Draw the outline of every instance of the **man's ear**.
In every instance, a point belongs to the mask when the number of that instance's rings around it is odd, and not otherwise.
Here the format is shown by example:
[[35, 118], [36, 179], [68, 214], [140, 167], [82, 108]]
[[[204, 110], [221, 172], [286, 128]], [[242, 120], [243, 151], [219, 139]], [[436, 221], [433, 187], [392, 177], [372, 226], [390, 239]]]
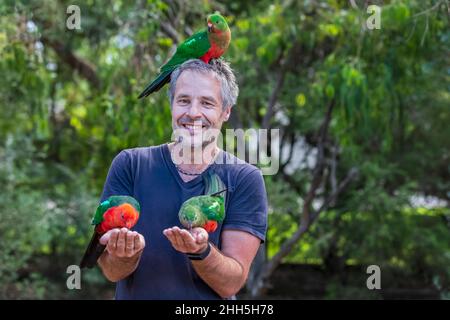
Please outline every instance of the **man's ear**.
[[224, 110], [222, 114], [223, 120], [224, 121], [228, 121], [229, 118], [231, 113], [231, 106], [228, 107]]

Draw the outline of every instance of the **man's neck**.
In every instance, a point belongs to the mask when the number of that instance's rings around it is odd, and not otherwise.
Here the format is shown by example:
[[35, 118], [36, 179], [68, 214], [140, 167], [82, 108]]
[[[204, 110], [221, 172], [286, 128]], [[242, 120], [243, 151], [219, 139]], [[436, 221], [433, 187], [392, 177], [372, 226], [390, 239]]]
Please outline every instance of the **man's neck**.
[[184, 146], [177, 142], [173, 142], [168, 145], [170, 151], [172, 156], [172, 160], [179, 168], [183, 169], [188, 172], [193, 173], [198, 173], [202, 171], [212, 163], [214, 162], [220, 150], [217, 146], [217, 144], [213, 142], [205, 146], [194, 148], [188, 146]]

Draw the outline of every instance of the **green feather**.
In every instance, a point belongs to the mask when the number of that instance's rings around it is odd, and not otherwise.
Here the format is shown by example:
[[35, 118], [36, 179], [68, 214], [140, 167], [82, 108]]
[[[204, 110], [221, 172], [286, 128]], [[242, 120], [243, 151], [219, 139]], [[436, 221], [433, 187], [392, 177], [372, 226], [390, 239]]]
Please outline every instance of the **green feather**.
[[[208, 173], [208, 174], [204, 176], [203, 177], [204, 182], [205, 186], [205, 194], [208, 195], [216, 193], [220, 191], [228, 189], [226, 187], [226, 186], [217, 174], [209, 172]], [[226, 201], [226, 192], [223, 192], [216, 196], [221, 197], [222, 197], [224, 202]]]
[[197, 59], [203, 56], [211, 47], [208, 37], [208, 33], [204, 30], [196, 33], [187, 39], [181, 44], [180, 44], [172, 58], [161, 68], [161, 72], [168, 71], [173, 71], [177, 67], [186, 61], [190, 59]]
[[158, 90], [165, 84], [169, 82], [171, 73], [181, 64], [188, 60], [201, 58], [211, 47], [208, 37], [207, 31], [202, 31], [194, 34], [179, 45], [175, 53], [169, 61], [165, 65], [161, 67], [160, 73], [155, 80], [152, 81], [143, 91], [139, 96], [138, 99], [145, 97]]
[[109, 200], [106, 200], [102, 202], [97, 208], [92, 221], [92, 225], [96, 225], [100, 224], [103, 220], [103, 215], [111, 206]]
[[143, 91], [138, 97], [139, 99], [145, 97], [146, 97], [152, 93], [159, 90], [160, 88], [170, 81], [170, 76], [172, 71], [164, 71], [158, 75], [156, 79], [151, 82]]
[[201, 202], [200, 205], [201, 210], [206, 216], [208, 220], [214, 220], [218, 222], [222, 222], [225, 216], [224, 203], [223, 197], [202, 196]]

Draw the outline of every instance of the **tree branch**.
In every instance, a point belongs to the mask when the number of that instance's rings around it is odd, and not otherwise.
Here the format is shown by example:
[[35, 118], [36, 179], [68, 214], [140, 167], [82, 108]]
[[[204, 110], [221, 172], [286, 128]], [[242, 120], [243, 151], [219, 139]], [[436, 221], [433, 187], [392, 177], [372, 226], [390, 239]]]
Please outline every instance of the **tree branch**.
[[437, 9], [438, 9], [440, 5], [444, 3], [444, 1], [443, 0], [439, 0], [436, 4], [429, 8], [425, 10], [414, 15], [413, 14], [413, 18], [415, 18], [421, 15], [427, 14], [428, 16], [428, 13]]
[[89, 63], [76, 55], [61, 42], [57, 40], [52, 40], [46, 37], [47, 36], [42, 36], [41, 39], [42, 43], [51, 47], [56, 53], [60, 60], [75, 70], [83, 77], [87, 80], [97, 88], [101, 87], [100, 86], [100, 81], [97, 75], [94, 67]]
[[[320, 213], [327, 208], [331, 202], [334, 202], [337, 196], [348, 184], [353, 178], [355, 174], [354, 170], [350, 170], [349, 174], [340, 184], [336, 191], [330, 194], [322, 205], [320, 209], [310, 214], [311, 207], [317, 191], [323, 180], [323, 170], [325, 166], [325, 160], [324, 151], [333, 109], [335, 105], [335, 99], [332, 99], [329, 103], [325, 117], [319, 130], [318, 143], [318, 152], [316, 164], [314, 170], [311, 184], [303, 205], [301, 219], [299, 223], [299, 227], [293, 235], [286, 241], [282, 244], [279, 250], [271, 260], [267, 262], [258, 276], [254, 286], [251, 291], [251, 295], [255, 297], [259, 296], [265, 288], [267, 281], [276, 268], [281, 262], [283, 258], [289, 254], [303, 234], [308, 230], [311, 225], [317, 218]], [[283, 174], [286, 178], [288, 175], [283, 172]], [[298, 193], [301, 190], [296, 189]]]
[[176, 30], [170, 23], [162, 21], [160, 24], [162, 31], [174, 41], [174, 44], [177, 44], [181, 42], [181, 38]]
[[283, 86], [286, 74], [289, 68], [291, 62], [295, 54], [296, 48], [295, 43], [293, 46], [286, 55], [286, 56], [281, 62], [280, 70], [278, 74], [275, 86], [269, 98], [268, 104], [266, 112], [262, 121], [262, 128], [267, 130], [270, 126], [270, 122], [275, 112], [274, 108], [276, 103], [278, 99], [279, 94]]
[[[332, 192], [335, 192], [337, 189], [336, 166], [337, 168], [337, 155], [338, 149], [337, 145], [333, 145], [332, 147], [331, 145], [331, 151], [330, 168], [330, 172], [329, 176], [330, 180], [330, 184]], [[331, 204], [334, 205], [334, 204], [335, 203]]]
[[308, 225], [302, 224], [292, 236], [282, 244], [275, 256], [269, 261], [266, 264], [262, 269], [257, 281], [255, 281], [255, 286], [252, 288], [251, 293], [252, 297], [259, 297], [263, 292], [267, 285], [266, 282], [281, 262], [283, 258], [289, 254], [300, 239], [309, 229], [313, 222], [319, 217], [320, 213], [328, 209], [332, 202], [334, 202], [338, 195], [345, 190], [351, 181], [357, 176], [358, 172], [357, 168], [351, 168], [345, 177], [340, 183], [336, 191], [327, 197], [319, 209], [313, 212]]
[[328, 134], [328, 130], [331, 119], [332, 112], [335, 105], [335, 99], [333, 98], [329, 104], [325, 118], [322, 124], [319, 132], [318, 145], [318, 153], [316, 162], [316, 166], [313, 173], [313, 177], [309, 191], [305, 198], [304, 203], [300, 225], [305, 227], [307, 229], [310, 223], [310, 219], [309, 215], [311, 204], [322, 181], [324, 166], [325, 168], [325, 158], [324, 154], [325, 150], [325, 141]]
[[[289, 164], [292, 159], [296, 140], [295, 137], [295, 133], [293, 132], [289, 134], [289, 153], [287, 158], [280, 166], [280, 170], [283, 171], [284, 171], [285, 167]], [[282, 149], [285, 144], [284, 145], [284, 141], [282, 141], [281, 147]], [[288, 133], [285, 134], [288, 135]]]

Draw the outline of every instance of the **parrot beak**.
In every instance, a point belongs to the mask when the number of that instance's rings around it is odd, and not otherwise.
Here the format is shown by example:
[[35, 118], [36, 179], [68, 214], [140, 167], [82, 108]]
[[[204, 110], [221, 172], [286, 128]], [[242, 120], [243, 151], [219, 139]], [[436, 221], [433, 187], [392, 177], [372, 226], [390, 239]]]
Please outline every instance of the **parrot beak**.
[[208, 32], [212, 32], [213, 25], [209, 20], [207, 25], [208, 27]]

